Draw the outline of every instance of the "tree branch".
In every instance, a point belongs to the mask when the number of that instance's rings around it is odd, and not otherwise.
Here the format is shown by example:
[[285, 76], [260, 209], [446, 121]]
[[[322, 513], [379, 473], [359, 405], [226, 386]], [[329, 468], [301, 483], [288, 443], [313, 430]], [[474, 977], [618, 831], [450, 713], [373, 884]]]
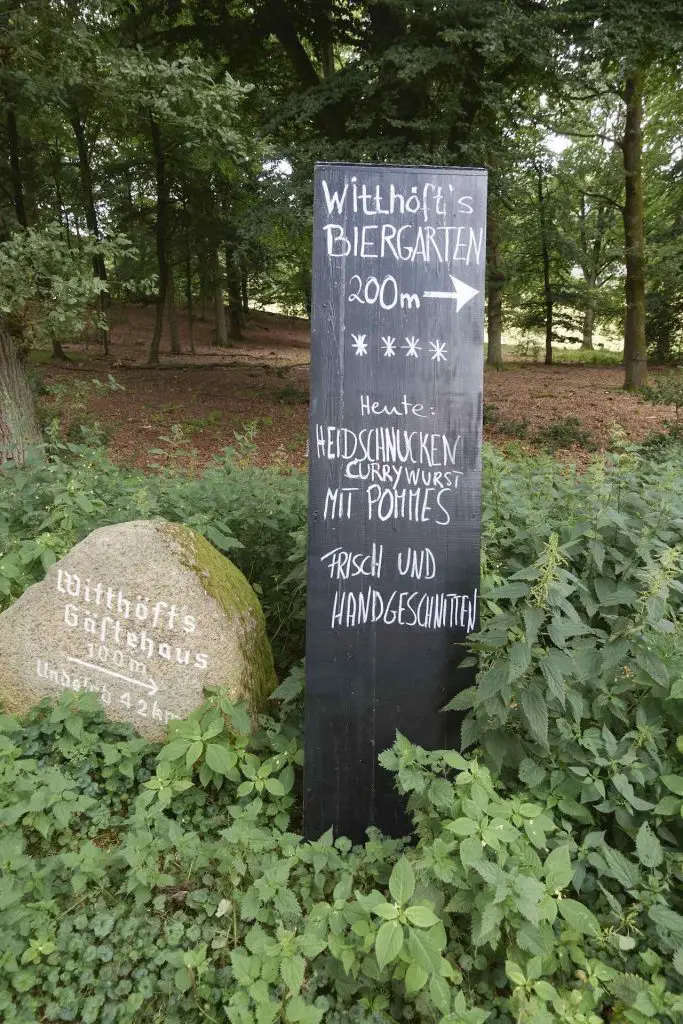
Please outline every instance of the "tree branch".
[[623, 212], [623, 205], [612, 198], [601, 193], [587, 192], [582, 193], [587, 197], [592, 198], [599, 199], [606, 203]]

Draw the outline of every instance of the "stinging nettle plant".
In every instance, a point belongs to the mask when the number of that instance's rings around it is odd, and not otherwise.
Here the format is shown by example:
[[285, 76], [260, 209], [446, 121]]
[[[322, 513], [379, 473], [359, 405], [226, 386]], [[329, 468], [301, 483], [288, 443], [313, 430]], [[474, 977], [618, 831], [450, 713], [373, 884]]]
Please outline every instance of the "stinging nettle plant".
[[[683, 487], [676, 463], [651, 462], [632, 450], [604, 458], [579, 477], [548, 460], [519, 459], [512, 467], [490, 450], [485, 458], [483, 626], [471, 642], [480, 664], [478, 683], [451, 702], [463, 713], [463, 751], [423, 751], [400, 735], [380, 760], [407, 800], [413, 835], [396, 841], [371, 830], [363, 846], [329, 834], [310, 844], [300, 838], [303, 668], [290, 670], [256, 723], [217, 690], [186, 722], [174, 723], [166, 745], [154, 746], [104, 718], [91, 694], [37, 707], [22, 721], [0, 718], [0, 860], [3, 870], [0, 997], [2, 1020], [138, 1021], [259, 1023], [433, 1022], [437, 1024], [647, 1024], [677, 1024], [683, 1010], [683, 857], [683, 651], [680, 628]], [[112, 470], [101, 452], [65, 444], [48, 465], [29, 467], [0, 482], [0, 578], [12, 599], [79, 535], [118, 514], [178, 515], [226, 545], [263, 594], [279, 661], [289, 665], [301, 630], [304, 496], [300, 478], [239, 468], [225, 459], [196, 481], [169, 470], [156, 476]]]

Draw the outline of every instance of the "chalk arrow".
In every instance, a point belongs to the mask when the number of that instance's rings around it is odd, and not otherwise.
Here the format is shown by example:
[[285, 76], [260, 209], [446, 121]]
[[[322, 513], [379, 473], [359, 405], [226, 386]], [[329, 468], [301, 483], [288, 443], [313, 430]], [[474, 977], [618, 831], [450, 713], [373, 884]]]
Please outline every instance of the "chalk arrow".
[[159, 691], [159, 686], [153, 679], [149, 678], [145, 681], [136, 679], [87, 661], [73, 657], [68, 657], [67, 660], [103, 674], [122, 680], [145, 689], [153, 696]]
[[458, 279], [452, 275], [449, 275], [454, 287], [454, 291], [450, 292], [444, 291], [425, 291], [422, 297], [429, 298], [447, 298], [456, 300], [456, 312], [459, 312], [479, 291]]

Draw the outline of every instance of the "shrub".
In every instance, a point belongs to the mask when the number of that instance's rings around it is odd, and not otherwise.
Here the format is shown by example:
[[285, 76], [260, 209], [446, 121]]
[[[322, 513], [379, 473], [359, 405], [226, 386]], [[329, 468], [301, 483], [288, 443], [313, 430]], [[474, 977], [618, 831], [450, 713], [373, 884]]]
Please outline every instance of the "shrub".
[[678, 425], [680, 409], [683, 405], [683, 369], [679, 367], [676, 371], [665, 372], [657, 375], [649, 386], [643, 389], [641, 393], [644, 399], [654, 405], [672, 406], [675, 411], [675, 421]]
[[233, 453], [227, 450], [208, 467], [200, 478], [187, 477], [173, 470], [149, 473], [113, 465], [100, 447], [56, 441], [49, 446], [50, 462], [31, 464], [24, 469], [0, 473], [0, 609], [43, 575], [47, 568], [93, 530], [101, 526], [141, 518], [160, 518], [186, 524], [205, 536], [238, 565], [257, 590], [262, 601], [279, 667], [289, 665], [303, 653], [304, 607], [300, 578], [305, 549], [296, 533], [304, 528], [306, 519], [306, 478], [299, 472], [236, 468]]
[[551, 452], [555, 452], [560, 449], [578, 445], [589, 450], [595, 447], [591, 434], [582, 427], [579, 419], [575, 417], [564, 417], [555, 422], [539, 428], [536, 433], [535, 440]]
[[[23, 721], [0, 719], [0, 862], [3, 866], [0, 1011], [3, 1021], [200, 1022], [321, 1024], [428, 1022], [439, 1024], [677, 1024], [683, 1012], [683, 855], [683, 646], [680, 627], [683, 484], [676, 462], [652, 462], [631, 451], [604, 457], [582, 476], [547, 459], [507, 461], [491, 450], [486, 455], [481, 631], [471, 641], [479, 660], [478, 681], [450, 703], [463, 719], [462, 752], [421, 750], [400, 735], [380, 759], [407, 800], [415, 831], [403, 841], [371, 831], [361, 847], [329, 834], [310, 844], [300, 839], [302, 670], [296, 666], [274, 694], [272, 710], [251, 733], [247, 716], [216, 691], [186, 722], [174, 723], [166, 745], [156, 747], [103, 719], [89, 697], [38, 707]], [[228, 510], [252, 511], [246, 477], [222, 467], [218, 471]], [[155, 496], [180, 484], [159, 478], [152, 483]], [[291, 558], [293, 538], [289, 537], [278, 564]], [[213, 484], [195, 481], [210, 497]]]
[[483, 402], [483, 425], [491, 425], [496, 423], [500, 416], [498, 406], [494, 403]]
[[529, 428], [529, 424], [527, 419], [523, 418], [521, 420], [509, 419], [501, 419], [497, 421], [496, 426], [498, 432], [507, 437], [514, 438], [522, 440], [528, 438]]

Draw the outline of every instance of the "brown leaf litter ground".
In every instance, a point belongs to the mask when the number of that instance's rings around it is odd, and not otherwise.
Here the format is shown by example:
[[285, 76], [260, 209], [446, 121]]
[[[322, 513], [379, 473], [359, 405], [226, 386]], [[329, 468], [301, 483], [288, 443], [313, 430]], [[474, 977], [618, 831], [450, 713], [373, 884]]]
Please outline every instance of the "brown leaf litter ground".
[[[209, 321], [193, 325], [194, 354], [190, 353], [187, 325], [181, 317], [180, 339], [183, 355], [170, 356], [166, 337], [162, 342], [161, 367], [145, 366], [154, 317], [153, 307], [128, 306], [116, 310], [112, 319], [111, 354], [106, 359], [95, 344], [67, 346], [69, 364], [41, 363], [39, 371], [54, 393], [41, 398], [43, 418], [58, 415], [75, 438], [80, 423], [99, 422], [109, 437], [109, 455], [120, 463], [139, 466], [166, 461], [164, 456], [149, 456], [150, 449], [181, 452], [177, 460], [188, 468], [198, 470], [224, 448], [232, 446], [257, 465], [304, 466], [306, 450], [309, 376], [309, 326], [307, 321], [265, 313], [252, 313], [242, 341], [224, 350], [212, 346], [213, 326]], [[529, 450], [540, 448], [537, 432], [575, 417], [586, 436], [559, 451], [562, 460], [584, 464], [592, 459], [592, 452], [608, 446], [614, 428], [621, 429], [630, 440], [641, 441], [673, 418], [673, 408], [654, 407], [622, 389], [623, 368], [567, 364], [551, 366], [509, 361], [502, 370], [485, 371], [485, 438], [498, 445], [516, 443]], [[100, 393], [91, 383], [94, 378], [106, 382], [109, 373], [126, 390]], [[235, 437], [253, 433], [253, 448]]]

